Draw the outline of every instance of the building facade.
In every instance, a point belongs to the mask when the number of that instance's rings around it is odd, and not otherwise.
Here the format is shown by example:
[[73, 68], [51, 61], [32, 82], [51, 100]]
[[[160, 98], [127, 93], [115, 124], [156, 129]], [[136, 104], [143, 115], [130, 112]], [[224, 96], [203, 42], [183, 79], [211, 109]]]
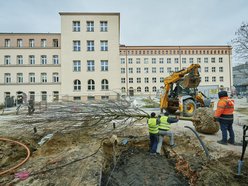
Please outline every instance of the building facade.
[[231, 66], [232, 50], [231, 46], [130, 46], [120, 45], [120, 13], [72, 13], [60, 12], [61, 22], [61, 33], [0, 33], [0, 103], [2, 104], [11, 99], [16, 103], [21, 103], [31, 99], [35, 100], [36, 102], [45, 101], [49, 102], [62, 100], [69, 101], [79, 101], [96, 100], [115, 99], [122, 94], [129, 95], [156, 95], [158, 91], [163, 85], [163, 79], [171, 73], [187, 67], [193, 63], [199, 63], [201, 66], [200, 72], [201, 76], [201, 82], [200, 87], [208, 94], [215, 94], [219, 86], [222, 85], [228, 90], [232, 87], [232, 70]]

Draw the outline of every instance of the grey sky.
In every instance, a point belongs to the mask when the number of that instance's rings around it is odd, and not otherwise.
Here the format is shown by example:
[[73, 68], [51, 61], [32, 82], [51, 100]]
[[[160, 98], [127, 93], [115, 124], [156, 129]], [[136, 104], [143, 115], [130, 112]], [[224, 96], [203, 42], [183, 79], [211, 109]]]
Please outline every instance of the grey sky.
[[2, 0], [0, 7], [0, 32], [32, 32], [37, 33], [56, 32], [60, 32], [60, 17], [58, 12], [120, 12], [121, 16], [121, 39], [120, 43], [128, 45], [224, 45], [229, 44], [239, 26], [243, 22], [248, 22], [248, 0], [86, 0]]

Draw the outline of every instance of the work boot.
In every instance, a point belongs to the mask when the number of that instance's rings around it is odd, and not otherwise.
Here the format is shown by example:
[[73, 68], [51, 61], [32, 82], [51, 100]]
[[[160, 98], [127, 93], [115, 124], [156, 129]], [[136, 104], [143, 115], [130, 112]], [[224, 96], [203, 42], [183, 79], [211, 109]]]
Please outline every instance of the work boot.
[[176, 144], [174, 144], [169, 146], [172, 148], [176, 147]]
[[223, 145], [227, 145], [227, 142], [220, 140], [216, 142]]
[[228, 140], [227, 142], [230, 144], [233, 144], [234, 146], [235, 142], [234, 142], [229, 139]]

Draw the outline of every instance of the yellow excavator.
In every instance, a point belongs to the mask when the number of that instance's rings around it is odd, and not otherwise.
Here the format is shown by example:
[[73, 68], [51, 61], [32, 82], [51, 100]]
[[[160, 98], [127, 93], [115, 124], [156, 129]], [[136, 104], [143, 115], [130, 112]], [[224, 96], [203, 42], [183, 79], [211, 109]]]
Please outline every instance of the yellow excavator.
[[169, 76], [164, 79], [164, 86], [163, 91], [160, 96], [160, 108], [162, 113], [164, 110], [170, 114], [173, 114], [178, 111], [184, 116], [188, 117], [192, 117], [197, 107], [212, 107], [214, 103], [201, 92], [197, 88], [199, 85], [201, 80], [199, 72], [200, 64], [191, 64], [189, 67], [173, 73]]

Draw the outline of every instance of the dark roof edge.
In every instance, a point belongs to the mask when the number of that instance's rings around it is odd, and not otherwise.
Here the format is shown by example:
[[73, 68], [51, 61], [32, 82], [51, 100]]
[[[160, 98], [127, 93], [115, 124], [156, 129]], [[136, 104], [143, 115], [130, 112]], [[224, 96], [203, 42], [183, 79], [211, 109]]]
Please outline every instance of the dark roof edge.
[[120, 16], [120, 13], [118, 12], [59, 12], [60, 15], [116, 15]]
[[50, 32], [46, 33], [21, 33], [7, 32], [0, 32], [0, 34], [4, 35], [5, 34], [14, 34], [12, 35], [16, 34], [20, 34], [24, 35], [35, 34], [39, 35], [40, 34], [46, 34], [57, 35], [61, 35], [61, 33], [48, 33]]

